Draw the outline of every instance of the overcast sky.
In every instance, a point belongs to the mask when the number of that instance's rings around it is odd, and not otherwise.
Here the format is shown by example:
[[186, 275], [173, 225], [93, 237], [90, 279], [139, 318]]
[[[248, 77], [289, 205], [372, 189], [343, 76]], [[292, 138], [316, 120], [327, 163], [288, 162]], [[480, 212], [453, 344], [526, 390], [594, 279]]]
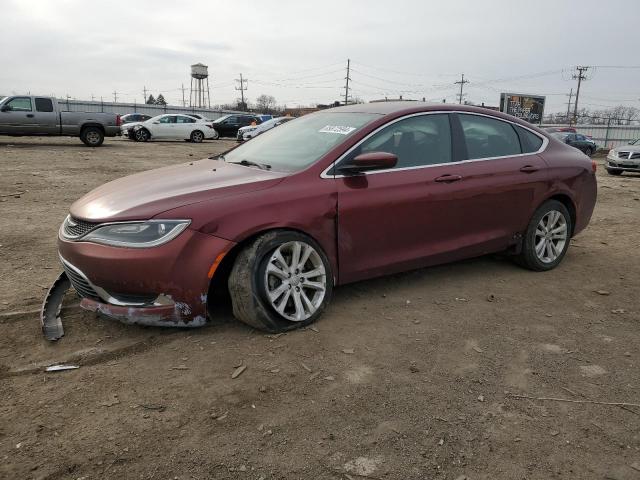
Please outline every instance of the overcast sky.
[[470, 83], [465, 84], [466, 101], [497, 105], [501, 91], [547, 95], [547, 112], [566, 110], [566, 95], [577, 82], [571, 79], [576, 65], [600, 65], [587, 71], [589, 80], [583, 83], [580, 105], [596, 109], [621, 104], [640, 106], [640, 68], [604, 68], [605, 66], [640, 66], [640, 0], [546, 0], [542, 1], [508, 0], [465, 1], [387, 0], [316, 1], [288, 0], [178, 2], [159, 0], [88, 2], [84, 0], [1, 0], [0, 5], [0, 93], [36, 93], [83, 99], [113, 100], [115, 90], [119, 101], [143, 101], [143, 87], [156, 96], [161, 92], [171, 104], [182, 104], [181, 84], [189, 88], [191, 63], [202, 62], [209, 66], [212, 105], [232, 102], [239, 96], [234, 81], [241, 72], [248, 80], [247, 96], [250, 102], [263, 93], [275, 96], [278, 103], [290, 106], [327, 103], [343, 98], [347, 58], [351, 59], [352, 94], [365, 100], [402, 95], [406, 98], [455, 101], [458, 87], [454, 83], [463, 72]]

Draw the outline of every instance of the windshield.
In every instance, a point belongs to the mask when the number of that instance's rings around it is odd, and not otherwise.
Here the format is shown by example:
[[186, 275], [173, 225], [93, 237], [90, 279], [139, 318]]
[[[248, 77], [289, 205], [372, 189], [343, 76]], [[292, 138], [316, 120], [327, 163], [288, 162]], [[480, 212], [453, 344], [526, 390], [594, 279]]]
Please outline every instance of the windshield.
[[288, 122], [277, 128], [271, 129], [234, 149], [225, 155], [225, 161], [230, 162], [240, 162], [244, 161], [270, 165], [275, 170], [293, 172], [301, 170], [318, 160], [332, 148], [345, 140], [354, 134], [366, 124], [380, 117], [375, 114], [353, 113], [321, 112], [304, 116], [293, 121]]
[[630, 145], [639, 145], [640, 147], [640, 139], [638, 139], [636, 140], [631, 142]]
[[215, 119], [213, 123], [218, 123], [222, 121], [223, 121], [231, 116], [232, 115], [225, 115], [216, 119]]

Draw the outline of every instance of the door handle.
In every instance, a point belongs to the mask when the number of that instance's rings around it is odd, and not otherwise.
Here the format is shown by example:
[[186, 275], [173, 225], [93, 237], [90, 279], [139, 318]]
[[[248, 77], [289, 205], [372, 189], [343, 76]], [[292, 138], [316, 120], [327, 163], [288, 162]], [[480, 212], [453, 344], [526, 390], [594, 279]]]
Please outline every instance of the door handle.
[[539, 170], [539, 168], [531, 165], [527, 165], [520, 168], [521, 173], [522, 172], [527, 173], [531, 173], [535, 172]]
[[462, 179], [462, 176], [458, 175], [454, 175], [446, 174], [439, 177], [435, 178], [435, 182], [444, 183], [450, 183], [458, 181]]
[[35, 117], [34, 116], [33, 114], [27, 114], [26, 117], [31, 118]]

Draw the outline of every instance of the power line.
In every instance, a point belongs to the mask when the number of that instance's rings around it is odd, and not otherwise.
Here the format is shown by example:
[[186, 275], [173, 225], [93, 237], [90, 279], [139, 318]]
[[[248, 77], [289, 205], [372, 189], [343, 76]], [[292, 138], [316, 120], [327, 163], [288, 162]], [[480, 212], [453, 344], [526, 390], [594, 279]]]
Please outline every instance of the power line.
[[454, 82], [454, 84], [459, 84], [460, 86], [460, 92], [458, 95], [459, 104], [462, 104], [463, 96], [463, 88], [464, 84], [469, 83], [469, 81], [464, 79], [464, 74], [461, 75], [461, 80], [459, 81]]

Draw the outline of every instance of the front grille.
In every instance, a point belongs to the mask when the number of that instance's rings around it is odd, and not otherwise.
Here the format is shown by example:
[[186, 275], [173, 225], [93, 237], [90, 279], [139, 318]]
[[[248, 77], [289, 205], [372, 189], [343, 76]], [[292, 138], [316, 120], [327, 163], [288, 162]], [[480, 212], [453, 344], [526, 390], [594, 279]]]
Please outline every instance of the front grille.
[[86, 298], [90, 298], [96, 300], [100, 300], [100, 297], [91, 285], [83, 275], [78, 271], [63, 261], [62, 264], [65, 271], [73, 287], [76, 291], [80, 297]]
[[640, 157], [640, 152], [632, 152], [629, 158], [632, 159], [639, 159]]
[[618, 157], [622, 159], [628, 159], [629, 157], [630, 152], [626, 151], [619, 151], [618, 153]]
[[63, 230], [66, 237], [71, 238], [79, 238], [85, 235], [90, 231], [94, 229], [98, 224], [96, 223], [88, 222], [76, 219], [70, 216], [69, 216], [64, 220]]

